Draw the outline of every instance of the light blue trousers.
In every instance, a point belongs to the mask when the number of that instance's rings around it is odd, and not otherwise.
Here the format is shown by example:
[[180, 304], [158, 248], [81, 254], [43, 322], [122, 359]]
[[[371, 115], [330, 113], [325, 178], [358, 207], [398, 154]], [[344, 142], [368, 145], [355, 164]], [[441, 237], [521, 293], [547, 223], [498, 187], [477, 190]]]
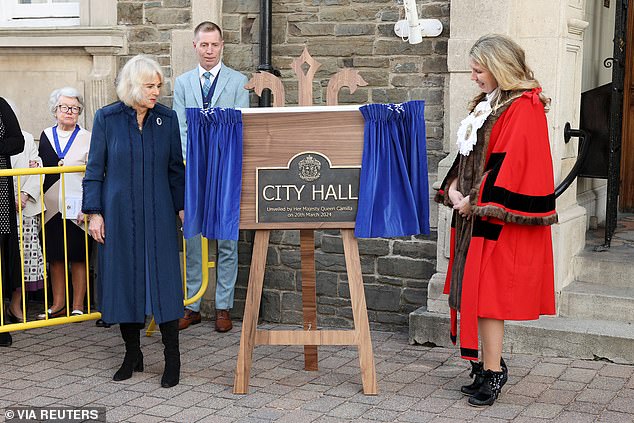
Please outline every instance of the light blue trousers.
[[[216, 286], [215, 305], [216, 310], [229, 310], [233, 307], [235, 287], [238, 270], [238, 245], [237, 241], [227, 240], [217, 240]], [[201, 234], [186, 240], [186, 259], [187, 297], [189, 298], [195, 295], [199, 290], [202, 284], [202, 269], [203, 261], [201, 253]], [[186, 308], [196, 312], [200, 311], [200, 299]]]

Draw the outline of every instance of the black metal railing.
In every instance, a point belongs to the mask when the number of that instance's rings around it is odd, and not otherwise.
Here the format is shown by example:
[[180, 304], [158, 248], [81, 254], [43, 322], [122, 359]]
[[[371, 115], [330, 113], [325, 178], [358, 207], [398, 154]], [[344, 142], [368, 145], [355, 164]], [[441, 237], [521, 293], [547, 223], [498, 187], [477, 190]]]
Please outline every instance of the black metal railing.
[[607, 191], [605, 239], [603, 246], [594, 249], [598, 251], [610, 249], [611, 240], [616, 229], [618, 210], [618, 200], [620, 185], [620, 170], [623, 116], [623, 92], [625, 73], [625, 63], [627, 36], [627, 18], [628, 0], [621, 0], [616, 3], [613, 57], [605, 61], [604, 66], [612, 68], [612, 90], [609, 127], [610, 127]]
[[576, 162], [571, 170], [564, 180], [555, 188], [555, 198], [559, 197], [572, 183], [577, 177], [588, 155], [590, 140], [590, 135], [585, 131], [581, 129], [571, 129], [570, 123], [566, 122], [564, 129], [564, 140], [567, 145], [571, 138], [579, 138], [579, 151]]

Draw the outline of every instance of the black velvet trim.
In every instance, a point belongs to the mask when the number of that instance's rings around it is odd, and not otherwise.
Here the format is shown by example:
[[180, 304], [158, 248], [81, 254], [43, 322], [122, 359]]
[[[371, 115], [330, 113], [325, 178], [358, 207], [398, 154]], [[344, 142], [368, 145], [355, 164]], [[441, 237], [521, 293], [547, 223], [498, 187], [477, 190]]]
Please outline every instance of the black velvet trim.
[[466, 348], [461, 347], [461, 357], [465, 357], [465, 358], [477, 360], [478, 358], [478, 350], [474, 349]]
[[492, 153], [487, 164], [486, 169], [490, 173], [482, 190], [482, 203], [485, 204], [492, 202], [502, 205], [508, 209], [528, 213], [547, 213], [555, 210], [555, 197], [554, 193], [543, 196], [534, 196], [517, 193], [495, 185], [502, 164], [507, 153]]
[[475, 219], [473, 227], [472, 237], [481, 237], [488, 240], [497, 241], [499, 237], [503, 227], [503, 225], [490, 222], [491, 221], [484, 221], [481, 217], [477, 216], [473, 216], [474, 220]]

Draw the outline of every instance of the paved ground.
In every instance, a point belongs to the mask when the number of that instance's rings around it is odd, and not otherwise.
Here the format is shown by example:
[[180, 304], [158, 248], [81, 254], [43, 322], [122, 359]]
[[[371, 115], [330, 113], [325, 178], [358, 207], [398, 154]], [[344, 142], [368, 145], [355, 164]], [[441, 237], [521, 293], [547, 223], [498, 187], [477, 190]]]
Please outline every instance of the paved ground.
[[[611, 244], [610, 253], [624, 258], [631, 259], [634, 252], [634, 213], [619, 213], [615, 230], [611, 240]], [[597, 247], [605, 243], [605, 227], [601, 227], [586, 232], [586, 245], [590, 247]]]
[[146, 422], [287, 422], [291, 423], [360, 421], [377, 422], [544, 422], [634, 422], [634, 367], [603, 362], [521, 355], [504, 355], [510, 370], [510, 378], [495, 406], [482, 409], [470, 408], [458, 387], [468, 381], [468, 364], [459, 358], [454, 349], [432, 348], [408, 344], [406, 333], [372, 332], [380, 392], [378, 396], [362, 395], [356, 349], [344, 347], [321, 347], [319, 372], [304, 372], [302, 348], [263, 346], [255, 348], [250, 394], [243, 396], [232, 395], [233, 374], [239, 342], [239, 327], [224, 335], [215, 333], [209, 321], [182, 332], [181, 345], [183, 366], [180, 386], [169, 389], [160, 388], [159, 382], [163, 367], [160, 336], [142, 339], [146, 370], [127, 381], [115, 383], [110, 379], [122, 359], [123, 351], [117, 326], [107, 329], [95, 327], [91, 321], [62, 327], [32, 330], [14, 334], [14, 347], [0, 349], [0, 420], [4, 419], [3, 407], [20, 405], [41, 406], [107, 406], [107, 421]]

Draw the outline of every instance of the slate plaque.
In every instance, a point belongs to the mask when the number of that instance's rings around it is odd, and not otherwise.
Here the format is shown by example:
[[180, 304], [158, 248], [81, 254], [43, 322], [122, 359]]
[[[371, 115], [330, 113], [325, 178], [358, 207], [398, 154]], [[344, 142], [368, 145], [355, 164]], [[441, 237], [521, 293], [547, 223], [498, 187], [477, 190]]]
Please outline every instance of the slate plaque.
[[260, 167], [256, 168], [256, 222], [261, 223], [296, 222], [354, 222], [356, 218], [358, 199], [360, 166], [341, 167], [332, 165], [328, 157], [318, 152], [300, 152], [290, 159], [288, 167], [282, 168]]

